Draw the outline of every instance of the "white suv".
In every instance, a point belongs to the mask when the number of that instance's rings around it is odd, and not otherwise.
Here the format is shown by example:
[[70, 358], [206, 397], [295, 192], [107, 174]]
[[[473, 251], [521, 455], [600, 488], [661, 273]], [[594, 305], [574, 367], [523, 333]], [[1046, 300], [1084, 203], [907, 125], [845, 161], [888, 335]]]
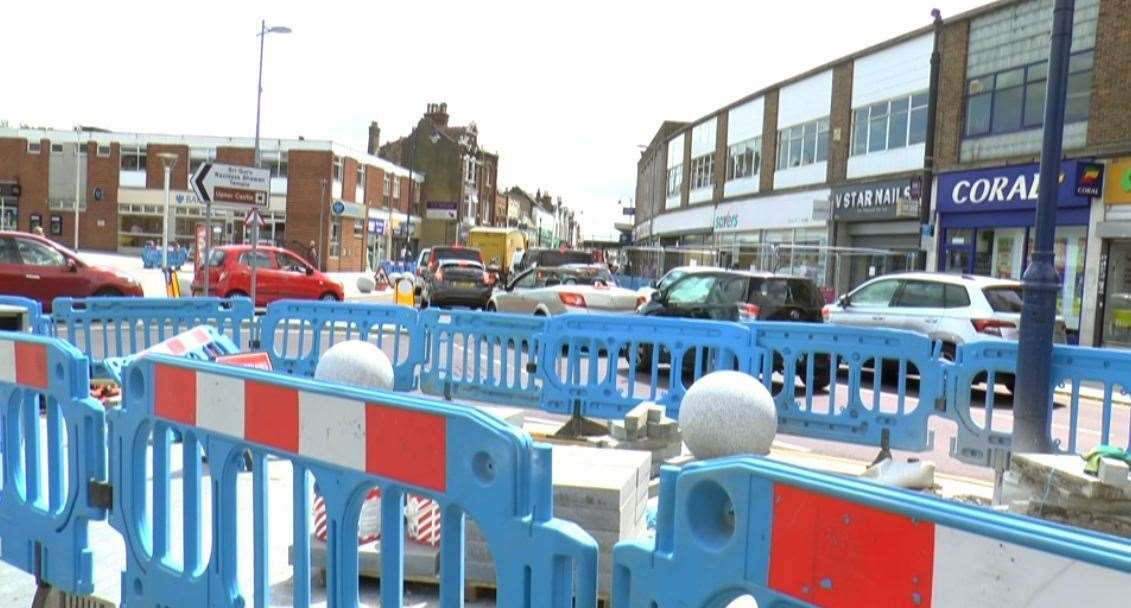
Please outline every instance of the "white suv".
[[[828, 307], [828, 321], [837, 324], [910, 330], [943, 342], [943, 355], [952, 359], [957, 345], [984, 339], [1017, 340], [1022, 302], [1022, 285], [1018, 281], [977, 276], [921, 272], [886, 275], [866, 282]], [[1064, 343], [1066, 334], [1063, 320], [1057, 317], [1053, 342]]]

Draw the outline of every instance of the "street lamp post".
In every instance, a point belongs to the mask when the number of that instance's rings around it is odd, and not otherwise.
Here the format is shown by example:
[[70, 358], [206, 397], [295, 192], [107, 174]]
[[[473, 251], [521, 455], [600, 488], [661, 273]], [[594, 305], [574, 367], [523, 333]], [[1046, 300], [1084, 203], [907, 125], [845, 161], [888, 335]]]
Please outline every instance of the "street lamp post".
[[1015, 383], [1013, 452], [1053, 452], [1050, 435], [1052, 337], [1056, 312], [1056, 293], [1059, 287], [1059, 278], [1054, 266], [1054, 235], [1059, 180], [1068, 68], [1073, 24], [1074, 0], [1056, 0], [1053, 11], [1044, 117], [1043, 145], [1040, 159], [1038, 200], [1035, 223], [1036, 236], [1031, 261], [1023, 275], [1023, 297]]
[[76, 144], [75, 151], [76, 163], [75, 186], [74, 221], [73, 232], [74, 236], [73, 245], [74, 250], [77, 252], [79, 248], [79, 226], [81, 191], [81, 159], [82, 131], [80, 127], [76, 127]]
[[326, 234], [326, 230], [324, 226], [325, 196], [327, 181], [324, 177], [320, 179], [319, 216], [319, 234], [317, 246], [318, 256], [318, 260], [314, 261], [319, 270], [323, 269], [321, 262], [325, 257], [324, 246]]
[[266, 35], [270, 33], [288, 34], [292, 31], [289, 27], [281, 26], [275, 26], [268, 28], [264, 19], [261, 23], [261, 29], [258, 35], [260, 39], [259, 67], [258, 72], [257, 99], [256, 120], [254, 144], [254, 162], [256, 167], [260, 167], [260, 131], [262, 88], [262, 80], [264, 53], [264, 46]]
[[170, 197], [170, 186], [171, 172], [177, 161], [177, 154], [165, 152], [157, 154], [158, 158], [162, 161], [164, 173], [164, 187], [165, 201], [163, 217], [162, 246], [162, 268], [167, 271], [169, 269], [168, 258], [168, 250], [169, 242], [171, 202]]

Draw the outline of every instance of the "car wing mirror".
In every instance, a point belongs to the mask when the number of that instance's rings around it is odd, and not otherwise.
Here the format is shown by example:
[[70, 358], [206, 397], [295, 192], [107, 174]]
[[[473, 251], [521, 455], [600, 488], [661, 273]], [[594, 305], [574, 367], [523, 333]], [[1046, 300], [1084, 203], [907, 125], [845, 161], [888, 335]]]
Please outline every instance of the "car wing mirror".
[[69, 272], [77, 272], [79, 268], [77, 261], [71, 258], [68, 258], [65, 265]]

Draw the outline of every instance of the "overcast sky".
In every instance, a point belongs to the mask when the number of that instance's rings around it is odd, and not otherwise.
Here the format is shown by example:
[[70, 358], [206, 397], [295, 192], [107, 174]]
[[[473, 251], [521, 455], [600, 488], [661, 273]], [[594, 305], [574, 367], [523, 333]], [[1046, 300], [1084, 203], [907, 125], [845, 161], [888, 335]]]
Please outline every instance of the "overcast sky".
[[586, 234], [611, 234], [613, 220], [622, 218], [615, 204], [634, 197], [637, 144], [646, 144], [664, 119], [692, 120], [764, 86], [929, 23], [931, 7], [940, 8], [946, 18], [987, 2], [976, 0], [836, 0], [644, 2], [613, 0], [546, 3], [533, 0], [506, 2], [355, 2], [88, 2], [62, 3], [45, 1], [5, 3], [0, 52], [4, 66], [0, 96], [0, 121], [67, 128], [80, 123], [122, 131], [251, 136], [254, 131], [259, 19], [293, 28], [293, 34], [268, 36], [265, 60], [262, 135], [330, 139], [364, 150], [369, 121], [378, 120], [385, 140], [405, 135], [429, 102], [447, 101], [453, 124], [478, 123], [481, 145], [500, 154], [500, 185], [548, 190], [582, 212]]

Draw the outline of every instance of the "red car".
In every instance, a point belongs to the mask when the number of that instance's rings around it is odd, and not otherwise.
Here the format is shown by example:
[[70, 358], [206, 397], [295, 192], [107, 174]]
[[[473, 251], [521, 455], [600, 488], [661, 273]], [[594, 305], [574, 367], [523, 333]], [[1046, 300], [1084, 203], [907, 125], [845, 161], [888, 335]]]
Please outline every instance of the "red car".
[[22, 232], [0, 231], [0, 293], [7, 295], [16, 295], [38, 300], [46, 311], [50, 311], [53, 298], [61, 297], [143, 296], [142, 285], [131, 276], [114, 268], [90, 265], [80, 260], [74, 252], [44, 237]]
[[[317, 299], [339, 301], [345, 299], [343, 286], [307, 263], [302, 257], [286, 249], [269, 246], [260, 246], [253, 252], [250, 245], [231, 245], [213, 248], [210, 252], [209, 294], [224, 297], [250, 297], [251, 265], [257, 266], [257, 283], [256, 306], [264, 306], [273, 301], [283, 299]], [[195, 275], [192, 284], [192, 295], [203, 294], [202, 273]]]

